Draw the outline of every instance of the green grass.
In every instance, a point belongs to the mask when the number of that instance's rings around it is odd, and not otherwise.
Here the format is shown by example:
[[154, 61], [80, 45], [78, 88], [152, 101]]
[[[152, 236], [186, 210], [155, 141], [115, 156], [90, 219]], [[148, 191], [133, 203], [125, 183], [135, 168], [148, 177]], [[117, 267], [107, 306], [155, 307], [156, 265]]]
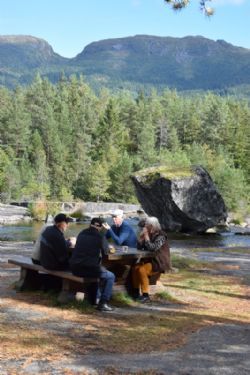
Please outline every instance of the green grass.
[[176, 303], [180, 302], [180, 301], [169, 293], [170, 292], [164, 291], [162, 291], [157, 293], [153, 296], [162, 300], [163, 300], [171, 302], [176, 302]]
[[38, 303], [42, 301], [45, 305], [59, 308], [63, 310], [71, 310], [69, 309], [77, 310], [83, 313], [92, 313], [96, 310], [95, 309], [87, 300], [79, 301], [75, 299], [73, 299], [68, 302], [62, 303], [58, 301], [58, 292], [52, 290], [50, 291], [41, 291], [37, 290], [35, 291], [30, 290], [26, 290], [22, 292], [25, 293], [29, 296], [33, 303]]
[[191, 168], [190, 167], [182, 168], [172, 168], [165, 166], [158, 166], [156, 167], [152, 167], [141, 170], [135, 173], [135, 176], [139, 177], [145, 184], [150, 185], [156, 180], [161, 177], [163, 177], [167, 179], [174, 179], [181, 178], [190, 177], [194, 174]]
[[193, 247], [192, 252], [197, 253], [201, 252], [220, 253], [222, 252], [228, 254], [238, 253], [243, 254], [250, 254], [250, 248], [248, 247], [237, 247], [237, 244], [235, 244], [235, 247], [220, 248], [216, 247], [212, 248], [194, 248]]
[[112, 303], [113, 303], [117, 306], [129, 306], [133, 304], [133, 299], [126, 293], [120, 292], [116, 292], [118, 293], [114, 293], [114, 295], [112, 297]]
[[63, 309], [73, 309], [83, 313], [88, 313], [90, 314], [94, 312], [95, 311], [95, 307], [91, 305], [87, 300], [80, 301], [75, 300], [70, 302], [62, 304], [61, 305], [58, 301], [56, 305], [56, 306], [60, 307]]
[[195, 259], [187, 258], [189, 257], [184, 257], [177, 255], [172, 255], [171, 259], [173, 268], [184, 269], [205, 268], [210, 264], [208, 263], [199, 261]]

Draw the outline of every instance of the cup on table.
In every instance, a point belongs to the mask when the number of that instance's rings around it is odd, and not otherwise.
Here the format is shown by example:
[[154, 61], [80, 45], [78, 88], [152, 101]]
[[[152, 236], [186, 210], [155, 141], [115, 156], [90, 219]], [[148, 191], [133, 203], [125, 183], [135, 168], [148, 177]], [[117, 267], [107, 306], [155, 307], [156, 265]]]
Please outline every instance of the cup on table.
[[76, 237], [70, 237], [69, 236], [68, 241], [69, 248], [73, 249], [75, 247], [76, 243]]
[[125, 253], [129, 252], [128, 251], [128, 246], [122, 246], [122, 251]]
[[114, 254], [116, 251], [115, 247], [111, 245], [109, 247], [109, 253]]

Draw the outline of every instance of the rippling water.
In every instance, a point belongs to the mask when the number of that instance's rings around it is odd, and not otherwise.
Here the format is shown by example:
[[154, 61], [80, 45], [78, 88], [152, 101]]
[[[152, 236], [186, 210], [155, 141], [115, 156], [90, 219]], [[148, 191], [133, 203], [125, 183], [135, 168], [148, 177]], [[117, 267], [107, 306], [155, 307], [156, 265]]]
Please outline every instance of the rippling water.
[[[250, 230], [248, 235], [242, 235], [231, 232], [226, 232], [218, 234], [189, 235], [178, 233], [169, 233], [168, 238], [169, 236], [170, 247], [234, 247], [236, 246], [241, 247], [250, 247]], [[5, 225], [0, 227], [0, 240], [7, 241], [34, 241], [37, 237], [43, 224], [41, 223], [33, 223], [31, 224]], [[87, 227], [89, 223], [70, 223], [69, 227], [65, 235], [66, 237], [75, 236], [83, 229]], [[138, 230], [137, 225], [137, 221], [131, 219], [130, 222], [134, 227], [136, 231]], [[111, 224], [110, 219], [106, 220]]]

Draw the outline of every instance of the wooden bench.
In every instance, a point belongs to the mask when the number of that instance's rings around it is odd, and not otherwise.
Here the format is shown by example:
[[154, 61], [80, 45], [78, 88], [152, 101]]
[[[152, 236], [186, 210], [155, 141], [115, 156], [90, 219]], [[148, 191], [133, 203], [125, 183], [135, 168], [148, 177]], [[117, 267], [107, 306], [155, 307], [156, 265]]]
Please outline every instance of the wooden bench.
[[17, 258], [8, 259], [8, 263], [21, 267], [20, 276], [20, 280], [16, 283], [16, 287], [19, 291], [28, 290], [35, 290], [43, 288], [47, 285], [47, 289], [56, 289], [60, 291], [58, 298], [58, 301], [62, 303], [67, 302], [72, 298], [72, 292], [82, 291], [86, 293], [89, 286], [97, 283], [100, 280], [97, 278], [86, 278], [75, 276], [69, 271], [56, 271], [46, 269], [40, 265], [34, 264], [30, 258], [26, 257], [19, 257]]
[[[30, 258], [22, 256], [19, 256], [8, 260], [8, 263], [21, 267], [20, 277], [16, 284], [16, 289], [20, 291], [29, 290], [43, 290], [48, 291], [53, 289], [59, 292], [58, 299], [59, 303], [65, 303], [75, 298], [75, 292], [84, 292], [92, 304], [95, 301], [91, 300], [91, 295], [93, 295], [91, 287], [95, 288], [100, 279], [96, 278], [86, 278], [75, 276], [69, 271], [56, 271], [46, 269], [40, 265], [34, 264]], [[121, 272], [117, 271], [116, 267], [112, 270], [112, 265], [119, 266], [121, 262], [118, 260], [113, 265], [111, 261], [107, 266], [116, 274], [116, 280], [113, 291], [116, 292], [131, 292], [131, 281], [128, 277], [130, 266]], [[149, 278], [151, 291], [153, 295], [155, 287], [161, 275], [157, 273]]]

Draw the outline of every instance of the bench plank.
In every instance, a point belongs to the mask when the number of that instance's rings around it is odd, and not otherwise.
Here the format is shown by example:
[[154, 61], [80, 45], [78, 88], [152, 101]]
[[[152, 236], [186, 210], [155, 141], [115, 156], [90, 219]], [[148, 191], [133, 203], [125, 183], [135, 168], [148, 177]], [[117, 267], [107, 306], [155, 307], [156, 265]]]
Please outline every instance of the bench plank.
[[40, 272], [59, 277], [63, 279], [67, 279], [76, 282], [80, 283], [93, 282], [97, 282], [100, 280], [97, 278], [87, 278], [79, 277], [74, 275], [69, 271], [64, 271], [50, 270], [46, 269], [40, 265], [34, 264], [33, 264], [31, 259], [29, 258], [24, 257], [22, 261], [17, 259], [10, 259], [9, 258], [8, 263], [16, 265], [26, 269], [33, 270], [39, 272]]
[[[30, 258], [26, 257], [20, 257], [16, 258], [8, 259], [8, 263], [21, 267], [20, 278], [16, 285], [17, 289], [20, 291], [27, 289], [39, 289], [44, 288], [44, 281], [46, 286], [46, 290], [52, 289], [56, 288], [60, 292], [58, 296], [58, 302], [63, 303], [68, 302], [73, 299], [76, 291], [83, 291], [87, 294], [87, 298], [91, 298], [89, 294], [90, 286], [95, 284], [99, 282], [99, 278], [86, 278], [75, 276], [69, 271], [48, 270], [40, 265], [34, 264]], [[51, 278], [46, 280], [49, 276]]]

